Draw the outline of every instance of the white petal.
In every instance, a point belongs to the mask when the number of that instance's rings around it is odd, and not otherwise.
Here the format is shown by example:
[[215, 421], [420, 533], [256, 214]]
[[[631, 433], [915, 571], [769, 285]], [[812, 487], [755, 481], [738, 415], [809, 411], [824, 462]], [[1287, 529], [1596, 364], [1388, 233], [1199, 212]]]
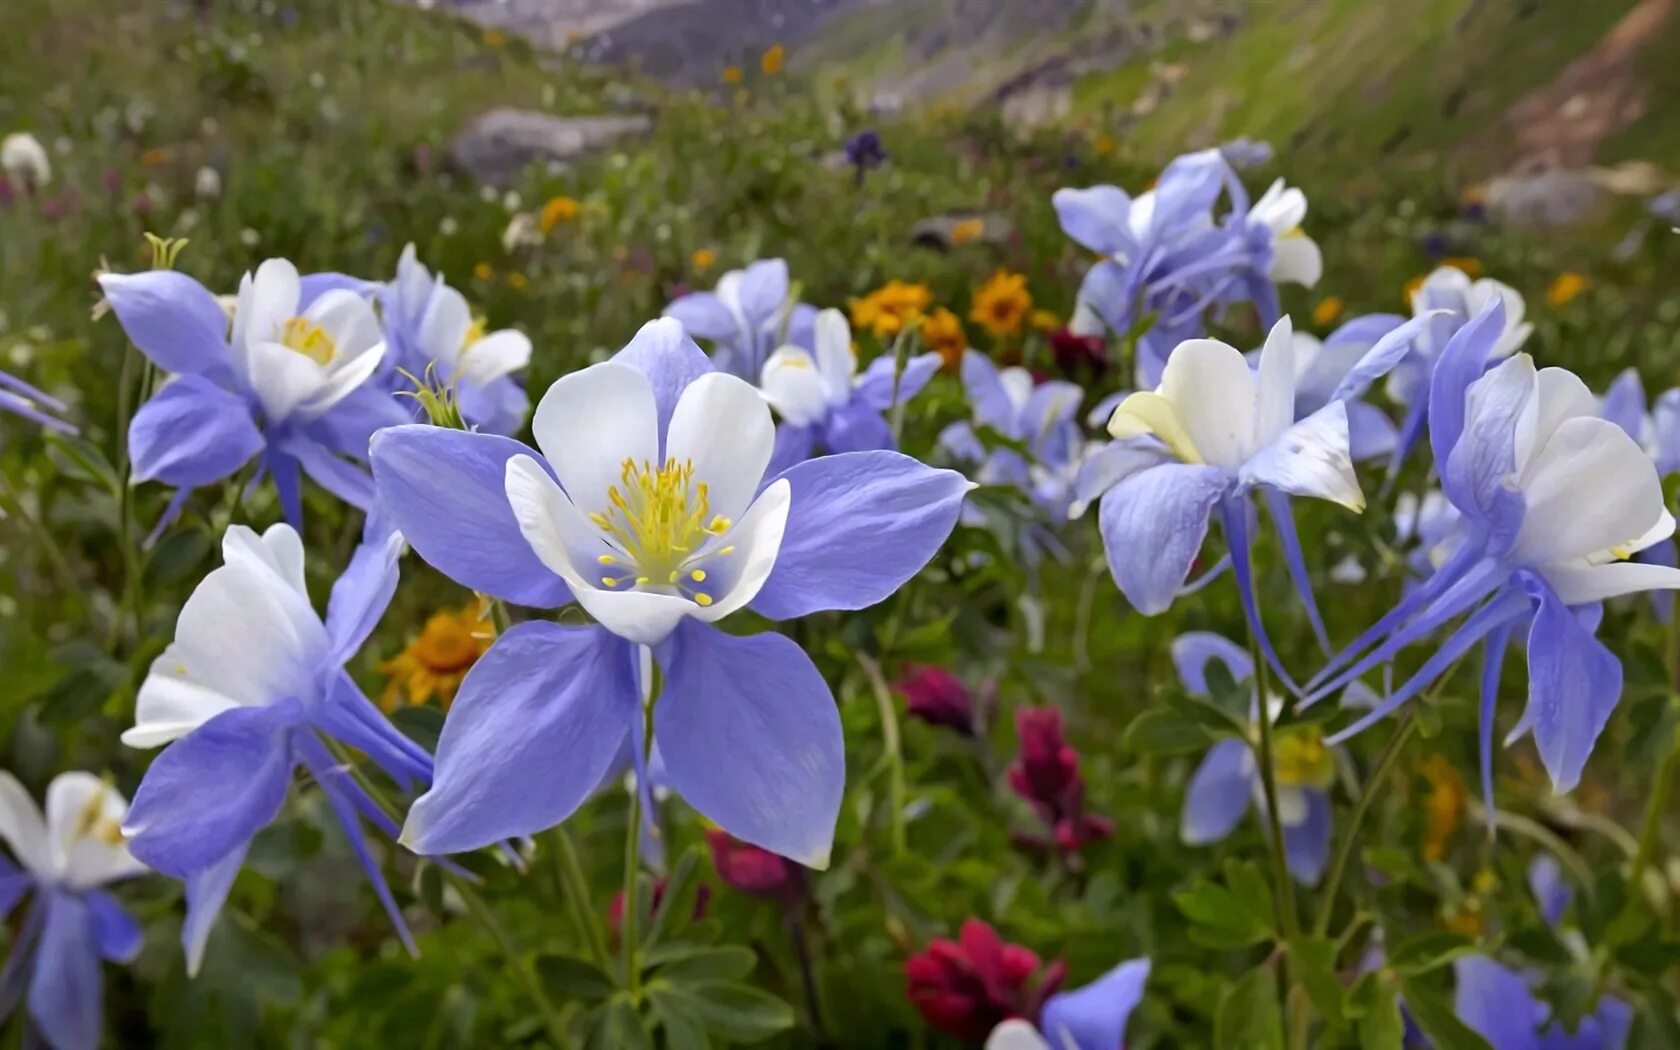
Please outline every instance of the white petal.
[[1680, 589], [1680, 568], [1628, 561], [1596, 565], [1551, 565], [1542, 567], [1541, 573], [1566, 604], [1573, 605], [1590, 603], [1644, 591]]
[[242, 563], [269, 570], [307, 599], [304, 569], [304, 554], [301, 537], [289, 524], [275, 523], [259, 536], [254, 530], [242, 525], [231, 525], [224, 534], [222, 547], [225, 564]]
[[659, 438], [654, 393], [642, 373], [625, 365], [605, 362], [562, 377], [546, 391], [531, 421], [534, 438], [570, 498], [584, 514], [603, 512], [609, 507], [608, 490], [621, 482], [624, 460], [659, 464]]
[[998, 379], [1013, 410], [1017, 415], [1024, 408], [1030, 398], [1035, 385], [1031, 373], [1019, 366], [1012, 366], [999, 371]]
[[1636, 442], [1615, 424], [1600, 419], [1576, 417], [1562, 423], [1529, 463], [1521, 484], [1527, 510], [1511, 552], [1523, 565], [1540, 566], [1598, 556], [1642, 539], [1666, 514], [1661, 485], [1655, 466]]
[[521, 454], [507, 460], [504, 477], [505, 492], [522, 534], [541, 562], [575, 590], [593, 587], [584, 574], [593, 575], [590, 565], [594, 558], [611, 550], [585, 516], [534, 458]]
[[321, 387], [299, 407], [298, 412], [305, 417], [318, 417], [366, 383], [378, 368], [386, 349], [386, 343], [379, 342], [346, 358], [335, 359], [324, 372], [325, 378]]
[[445, 284], [440, 277], [422, 313], [418, 334], [418, 344], [428, 358], [439, 363], [439, 371], [452, 372], [472, 322], [470, 308], [461, 293]]
[[800, 347], [786, 346], [773, 353], [762, 368], [761, 389], [765, 398], [782, 419], [796, 426], [808, 426], [827, 418], [829, 405], [823, 379], [810, 355]]
[[485, 386], [527, 367], [532, 356], [532, 344], [528, 336], [518, 330], [508, 329], [490, 333], [467, 347], [461, 356], [460, 367], [461, 378], [478, 386]]
[[324, 331], [334, 344], [335, 352], [328, 369], [366, 352], [383, 342], [383, 335], [371, 303], [356, 293], [343, 289], [334, 289], [323, 294], [313, 301], [303, 316]]
[[1326, 499], [1358, 512], [1364, 511], [1365, 501], [1350, 458], [1345, 404], [1333, 402], [1286, 430], [1242, 465], [1238, 475], [1245, 483], [1266, 485], [1291, 494]]
[[857, 369], [856, 357], [853, 353], [851, 331], [844, 315], [839, 310], [830, 308], [819, 312], [815, 324], [815, 356], [817, 367], [823, 380], [829, 402], [836, 405], [844, 403], [850, 396], [853, 376]]
[[1257, 413], [1255, 380], [1242, 353], [1225, 343], [1210, 339], [1195, 339], [1180, 343], [1171, 353], [1162, 374], [1160, 393], [1170, 401], [1205, 463], [1234, 469], [1242, 463], [1252, 448]]
[[1297, 370], [1292, 324], [1289, 316], [1284, 316], [1273, 326], [1260, 353], [1256, 428], [1252, 447], [1260, 447], [1274, 440], [1295, 421], [1295, 378]]
[[[1515, 469], [1519, 476], [1525, 475], [1534, 453], [1545, 446], [1560, 425], [1570, 418], [1598, 416], [1598, 400], [1582, 380], [1568, 370], [1556, 367], [1549, 367], [1536, 372], [1536, 392], [1525, 407], [1518, 425], [1515, 447]], [[1527, 354], [1510, 359], [1516, 361], [1532, 361]]]
[[46, 827], [39, 809], [25, 788], [11, 773], [0, 770], [0, 839], [4, 839], [18, 862], [30, 873], [42, 876], [55, 875]]
[[67, 772], [56, 777], [48, 788], [45, 805], [47, 832], [57, 870], [73, 888], [86, 889], [148, 870], [120, 842], [112, 843], [107, 837], [113, 829], [120, 827], [128, 807], [126, 800], [97, 776], [83, 772]]
[[215, 716], [239, 705], [237, 701], [212, 688], [180, 676], [176, 671], [184, 666], [179, 647], [169, 646], [156, 660], [138, 692], [136, 707], [136, 724], [121, 734], [122, 743], [130, 747], [145, 749], [158, 747], [185, 735]]
[[[734, 550], [724, 557], [705, 559], [704, 564], [712, 579], [727, 583], [727, 592], [711, 594], [715, 601], [710, 605], [696, 608], [691, 615], [706, 622], [715, 622], [728, 614], [746, 606], [757, 594], [772, 571], [784, 534], [791, 498], [791, 485], [786, 479], [778, 479], [765, 489], [729, 531], [717, 542]], [[727, 575], [716, 566], [726, 558], [730, 571]]]
[[1309, 813], [1308, 802], [1305, 793], [1302, 789], [1285, 786], [1279, 786], [1277, 790], [1279, 822], [1285, 827], [1297, 827], [1305, 821]]
[[1016, 1018], [1004, 1021], [996, 1026], [989, 1035], [983, 1050], [1055, 1050], [1028, 1021]]
[[277, 422], [290, 416], [300, 407], [321, 393], [328, 381], [324, 370], [313, 360], [276, 341], [253, 341], [246, 345], [246, 364], [248, 381], [271, 422]]
[[250, 343], [279, 341], [285, 321], [296, 315], [301, 295], [301, 281], [295, 266], [286, 259], [269, 259], [260, 265], [254, 275], [248, 274], [242, 280], [232, 326], [232, 338], [236, 354]]
[[1294, 283], [1310, 288], [1316, 285], [1322, 276], [1323, 266], [1321, 251], [1314, 240], [1304, 234], [1283, 235], [1274, 240], [1272, 261], [1268, 275], [1275, 284]]
[[754, 387], [739, 378], [723, 373], [709, 373], [694, 380], [682, 393], [674, 409], [667, 434], [666, 453], [667, 461], [693, 461], [695, 481], [707, 484], [710, 512], [728, 519], [738, 519], [752, 501], [774, 449], [774, 427], [768, 406]]

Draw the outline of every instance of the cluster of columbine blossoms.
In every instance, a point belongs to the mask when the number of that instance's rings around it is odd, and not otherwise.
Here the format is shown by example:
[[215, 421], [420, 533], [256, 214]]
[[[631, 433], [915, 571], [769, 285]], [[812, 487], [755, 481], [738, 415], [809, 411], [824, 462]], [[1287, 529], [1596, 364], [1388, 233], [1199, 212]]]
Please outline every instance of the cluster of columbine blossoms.
[[[1480, 644], [1485, 650], [1479, 747], [1490, 814], [1495, 707], [1505, 647], [1526, 638], [1529, 700], [1507, 741], [1531, 735], [1556, 788], [1572, 789], [1621, 694], [1621, 663], [1594, 634], [1606, 599], [1680, 587], [1660, 474], [1680, 468], [1680, 390], [1647, 404], [1634, 374], [1596, 398], [1574, 374], [1532, 362], [1520, 295], [1446, 267], [1421, 283], [1411, 316], [1368, 314], [1316, 340], [1279, 312], [1277, 285], [1318, 281], [1323, 260], [1300, 228], [1307, 201], [1280, 181], [1252, 204], [1222, 153], [1182, 156], [1138, 197], [1111, 186], [1058, 192], [1054, 205], [1070, 237], [1103, 256], [1083, 281], [1069, 339], [1135, 346], [1134, 389], [1110, 392], [1091, 412], [1103, 439], [1080, 426], [1085, 388], [965, 352], [960, 369], [974, 418], [947, 426], [937, 445], [967, 476], [897, 451], [904, 410], [938, 370], [938, 354], [883, 353], [862, 368], [844, 315], [800, 303], [782, 260], [759, 261], [673, 303], [611, 359], [559, 378], [539, 398], [523, 445], [530, 340], [477, 318], [462, 295], [405, 251], [388, 283], [264, 262], [227, 298], [172, 270], [100, 277], [106, 299], [133, 344], [164, 376], [128, 432], [134, 479], [175, 489], [160, 530], [206, 485], [274, 486], [285, 524], [226, 529], [221, 564], [198, 584], [140, 690], [128, 745], [159, 749], [131, 805], [88, 774], [65, 774], [49, 789], [44, 819], [15, 780], [0, 777], [0, 829], [20, 867], [0, 864], [0, 905], [33, 896], [7, 972], [30, 970], [29, 1016], [55, 1047], [97, 1043], [99, 961], [133, 958], [139, 931], [101, 886], [150, 868], [186, 882], [185, 956], [193, 972], [254, 836], [277, 817], [301, 768], [326, 798], [405, 945], [414, 946], [369, 842], [370, 829], [427, 858], [516, 843], [565, 820], [604, 786], [633, 771], [632, 812], [651, 811], [654, 790], [676, 795], [704, 817], [724, 881], [791, 907], [829, 859], [846, 782], [836, 699], [810, 657], [786, 634], [729, 635], [715, 625], [744, 609], [772, 622], [881, 603], [925, 567], [957, 525], [1012, 530], [1024, 563], [1066, 558], [1065, 533], [1093, 502], [1109, 574], [1136, 611], [1152, 616], [1229, 570], [1241, 601], [1250, 646], [1201, 631], [1180, 636], [1172, 650], [1186, 692], [1211, 698], [1215, 663], [1245, 701], [1240, 733], [1213, 744], [1189, 779], [1179, 831], [1188, 845], [1220, 840], [1253, 808], [1290, 876], [1315, 884], [1329, 856], [1336, 745], [1396, 713]], [[989, 1046], [1113, 1050], [1143, 992], [1149, 961], [1126, 962], [1085, 989], [1058, 993], [1062, 972], [975, 922], [910, 961], [908, 994], [938, 1028]], [[384, 615], [407, 549], [456, 582], [500, 604], [541, 611], [577, 606], [584, 623], [530, 618], [498, 633], [459, 684], [434, 756], [398, 732], [344, 670]], [[1403, 510], [1414, 576], [1396, 607], [1338, 650], [1319, 612], [1291, 501], [1316, 498], [1358, 514], [1367, 506], [1356, 463], [1385, 459], [1391, 475], [1423, 444], [1439, 489]], [[1048, 832], [1021, 842], [1071, 855], [1115, 828], [1086, 807], [1078, 763], [1054, 708], [1016, 711], [1021, 750], [1006, 776]], [[1267, 634], [1252, 556], [1262, 505], [1325, 660], [1311, 676], [1291, 673]], [[366, 514], [364, 535], [318, 614], [304, 586], [304, 479]], [[949, 673], [923, 667], [900, 684], [919, 718], [976, 736], [986, 716]], [[1487, 958], [1460, 963], [1459, 1013], [1489, 1032], [1488, 995], [1517, 998], [1523, 981]], [[23, 381], [0, 375], [0, 407], [61, 430], [69, 409]], [[1268, 331], [1251, 353], [1204, 335], [1221, 313], [1251, 309]], [[1359, 714], [1335, 734], [1281, 720], [1332, 695]], [[417, 799], [401, 817], [358, 774], [353, 753]], [[976, 484], [1022, 496], [1003, 517], [967, 499]], [[1385, 672], [1415, 645], [1432, 651], [1397, 687]], [[1603, 1045], [1617, 1045], [1625, 1017], [1608, 999]], [[1529, 1035], [1547, 1023], [1538, 1005], [1515, 1021]], [[1370, 397], [1379, 380], [1399, 419]], [[1225, 551], [1205, 552], [1216, 519]]]

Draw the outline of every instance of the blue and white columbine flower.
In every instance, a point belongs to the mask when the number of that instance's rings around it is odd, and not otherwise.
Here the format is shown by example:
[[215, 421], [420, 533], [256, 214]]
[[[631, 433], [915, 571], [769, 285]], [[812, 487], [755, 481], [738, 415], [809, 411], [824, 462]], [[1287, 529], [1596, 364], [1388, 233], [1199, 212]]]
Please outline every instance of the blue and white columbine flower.
[[727, 271], [712, 292], [692, 292], [669, 303], [664, 315], [679, 320], [691, 336], [713, 342], [716, 367], [753, 383], [760, 382], [763, 368], [774, 350], [784, 343], [811, 348], [816, 309], [803, 303], [789, 303], [790, 283], [786, 262], [780, 258], [756, 261], [744, 269]]
[[628, 753], [639, 766], [645, 749], [642, 714], [657, 664], [663, 680], [651, 715], [663, 783], [729, 834], [814, 867], [826, 865], [845, 778], [841, 729], [829, 689], [805, 653], [784, 634], [730, 636], [710, 625], [743, 607], [778, 621], [828, 609], [859, 609], [882, 600], [923, 567], [954, 527], [968, 482], [892, 451], [853, 452], [807, 460], [764, 483], [775, 437], [769, 409], [754, 386], [714, 368], [673, 318], [647, 324], [615, 358], [559, 379], [541, 400], [532, 423], [540, 453], [507, 438], [417, 425], [383, 430], [373, 444], [373, 469], [384, 507], [420, 556], [464, 586], [522, 605], [553, 608], [575, 600], [598, 624], [581, 627], [526, 621], [503, 634], [467, 675], [439, 738], [435, 785], [410, 810], [403, 842], [426, 854], [462, 851], [548, 828], [567, 818]]
[[122, 735], [125, 743], [141, 749], [168, 745], [150, 765], [122, 828], [135, 855], [163, 874], [186, 880], [188, 915], [183, 932], [189, 971], [196, 971], [209, 933], [255, 834], [275, 819], [300, 764], [318, 782], [405, 944], [413, 944], [363, 834], [362, 820], [393, 836], [398, 830], [328, 749], [329, 738], [362, 752], [401, 786], [430, 782], [430, 756], [396, 730], [346, 674], [344, 665], [371, 632], [395, 590], [401, 538], [393, 534], [364, 541], [333, 588], [324, 622], [312, 607], [305, 587], [303, 542], [291, 527], [281, 524], [260, 535], [243, 526], [231, 526], [223, 538], [224, 564], [206, 575], [182, 608], [173, 642], [154, 662], [137, 698], [136, 724]]
[[164, 521], [171, 519], [191, 489], [227, 479], [260, 455], [259, 471], [273, 476], [287, 520], [295, 525], [302, 521], [300, 469], [333, 494], [366, 511], [373, 503], [372, 483], [362, 466], [372, 431], [407, 419], [407, 413], [380, 384], [370, 382], [386, 349], [375, 312], [351, 281], [333, 273], [301, 278], [290, 262], [274, 258], [243, 278], [231, 323], [216, 297], [191, 277], [172, 271], [101, 275], [99, 284], [132, 343], [171, 377], [134, 416], [128, 439], [136, 481], [157, 480], [179, 489]]
[[[1332, 826], [1332, 806], [1327, 792], [1334, 775], [1334, 758], [1317, 737], [1303, 737], [1286, 745], [1280, 739], [1277, 766], [1278, 813], [1289, 871], [1299, 881], [1310, 886], [1320, 879], [1328, 857]], [[1249, 740], [1230, 738], [1215, 743], [1195, 770], [1188, 785], [1180, 824], [1180, 837], [1188, 845], [1205, 845], [1228, 837], [1253, 804], [1264, 807], [1260, 769]], [[1189, 632], [1175, 639], [1170, 650], [1181, 681], [1191, 695], [1210, 696], [1206, 667], [1211, 659], [1221, 662], [1235, 684], [1252, 683], [1254, 664], [1246, 651], [1227, 638], [1208, 632]]]
[[407, 246], [399, 260], [396, 277], [380, 293], [389, 351], [386, 370], [396, 391], [413, 390], [413, 381], [403, 377], [398, 368], [420, 381], [451, 388], [464, 421], [480, 430], [509, 435], [521, 428], [530, 405], [528, 397], [514, 374], [529, 366], [533, 347], [527, 335], [512, 329], [488, 331], [482, 317], [475, 317], [464, 296], [446, 283], [442, 274], [433, 275], [417, 258], [413, 245]]
[[1151, 967], [1150, 959], [1142, 958], [1122, 963], [1095, 981], [1078, 989], [1052, 995], [1044, 1002], [1037, 1026], [1023, 1019], [1008, 1020], [994, 1028], [987, 1040], [984, 1050], [1117, 1050], [1124, 1045], [1125, 1031], [1130, 1015], [1141, 1001]]
[[128, 805], [121, 795], [99, 778], [84, 772], [60, 773], [47, 788], [45, 817], [21, 784], [10, 773], [0, 772], [0, 834], [20, 867], [16, 869], [0, 857], [0, 919], [7, 917], [25, 895], [34, 894], [27, 915], [15, 930], [0, 981], [7, 994], [0, 1016], [11, 1009], [23, 981], [28, 983], [27, 1009], [34, 1025], [55, 1050], [94, 1050], [99, 1045], [103, 1018], [101, 960], [130, 963], [142, 948], [142, 928], [104, 888], [109, 883], [144, 873], [146, 867], [129, 854], [119, 829]]
[[1680, 588], [1680, 569], [1625, 560], [1674, 534], [1675, 522], [1665, 506], [1658, 471], [1642, 448], [1617, 425], [1598, 417], [1598, 401], [1576, 376], [1560, 368], [1537, 369], [1527, 354], [1518, 354], [1487, 370], [1509, 329], [1497, 300], [1451, 338], [1434, 371], [1429, 400], [1429, 435], [1445, 495], [1460, 516], [1447, 561], [1309, 682], [1308, 702], [1321, 698], [1463, 614], [1469, 616], [1407, 682], [1332, 741], [1345, 740], [1415, 696], [1480, 641], [1487, 640], [1481, 699], [1482, 784], [1491, 810], [1493, 713], [1505, 646], [1526, 620], [1530, 700], [1510, 740], [1531, 731], [1556, 791], [1571, 790], [1621, 693], [1622, 668], [1615, 656], [1593, 635], [1603, 599], [1642, 591]]
[[883, 413], [918, 394], [941, 365], [938, 353], [924, 353], [907, 361], [901, 374], [893, 355], [878, 356], [860, 376], [849, 325], [840, 310], [828, 309], [818, 313], [814, 328], [814, 352], [790, 345], [778, 349], [764, 364], [760, 385], [765, 398], [784, 422], [777, 429], [775, 450], [769, 472], [776, 473], [819, 452], [832, 453], [894, 448], [896, 443]]

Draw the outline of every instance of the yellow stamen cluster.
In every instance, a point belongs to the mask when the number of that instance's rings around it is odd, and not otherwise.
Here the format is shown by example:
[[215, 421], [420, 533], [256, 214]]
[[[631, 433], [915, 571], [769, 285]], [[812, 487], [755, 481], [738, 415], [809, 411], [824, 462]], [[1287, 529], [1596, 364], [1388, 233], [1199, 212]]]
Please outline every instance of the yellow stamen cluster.
[[78, 816], [72, 830], [72, 840], [90, 839], [114, 846], [123, 844], [124, 839], [118, 821], [107, 817], [104, 810], [105, 794], [101, 791], [90, 795]]
[[[606, 569], [624, 562], [635, 575], [603, 574], [599, 583], [610, 590], [631, 582], [636, 586], [674, 587], [703, 607], [711, 604], [714, 598], [692, 586], [706, 581], [707, 573], [691, 564], [707, 540], [728, 531], [732, 520], [711, 513], [707, 483], [695, 480], [693, 460], [673, 461], [657, 468], [647, 461], [624, 460], [619, 484], [608, 488], [608, 510], [590, 514], [590, 519], [624, 555], [600, 554], [596, 561]], [[726, 556], [733, 548], [726, 547], [712, 553]]]
[[1276, 744], [1274, 766], [1278, 783], [1282, 786], [1324, 788], [1329, 787], [1334, 777], [1334, 760], [1331, 752], [1318, 732], [1303, 730], [1280, 734]]
[[285, 321], [281, 328], [281, 343], [288, 348], [305, 356], [322, 365], [329, 363], [336, 354], [336, 344], [329, 334], [319, 325], [304, 317], [296, 316]]

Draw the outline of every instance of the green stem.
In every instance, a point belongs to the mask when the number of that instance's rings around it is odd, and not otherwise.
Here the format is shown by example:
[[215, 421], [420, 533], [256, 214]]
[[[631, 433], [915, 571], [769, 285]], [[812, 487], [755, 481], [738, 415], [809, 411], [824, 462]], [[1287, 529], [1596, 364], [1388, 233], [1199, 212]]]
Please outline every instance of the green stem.
[[1248, 634], [1248, 646], [1253, 666], [1258, 698], [1258, 725], [1257, 755], [1266, 810], [1264, 817], [1267, 825], [1269, 849], [1282, 932], [1292, 940], [1299, 934], [1299, 918], [1292, 880], [1288, 871], [1278, 804], [1272, 721], [1268, 700], [1270, 672], [1258, 645], [1257, 630], [1250, 624]]
[[888, 685], [878, 663], [868, 655], [860, 652], [856, 658], [871, 683], [881, 719], [885, 757], [889, 764], [889, 798], [891, 839], [894, 856], [901, 856], [907, 851], [907, 839], [904, 824], [904, 812], [906, 805], [906, 790], [900, 734], [895, 705]]
[[[638, 944], [638, 928], [641, 917], [638, 890], [643, 794], [648, 787], [638, 779], [631, 800], [624, 855], [624, 905], [621, 924], [621, 940], [622, 962], [626, 986], [633, 998], [639, 995], [641, 974], [635, 957]], [[653, 742], [652, 713], [660, 692], [657, 665], [650, 665], [648, 689], [643, 701], [643, 761], [639, 770], [645, 774]]]
[[591, 901], [590, 887], [573, 840], [562, 822], [553, 829], [555, 865], [561, 886], [580, 932], [592, 957], [605, 973], [611, 971], [611, 955]]
[[1375, 799], [1378, 787], [1387, 776], [1416, 727], [1415, 711], [1408, 708], [1365, 783], [1351, 818], [1347, 823], [1338, 846], [1324, 886], [1322, 902], [1315, 924], [1315, 933], [1320, 936], [1327, 935], [1330, 926], [1337, 894], [1363, 823]]
[[898, 443], [902, 432], [905, 411], [905, 405], [899, 395], [901, 381], [908, 355], [909, 342], [912, 334], [912, 328], [907, 325], [902, 328], [895, 341], [892, 350], [894, 361], [894, 370], [890, 404], [890, 430], [895, 447]]
[[550, 1035], [557, 1047], [567, 1047], [570, 1043], [564, 1024], [544, 991], [536, 971], [520, 952], [494, 912], [467, 880], [450, 873], [446, 873], [450, 883], [479, 923], [493, 939], [509, 961], [536, 1007]]
[[[132, 465], [128, 443], [128, 433], [135, 366], [139, 356], [134, 344], [130, 343], [125, 349], [119, 377], [118, 402], [118, 431], [119, 453], [116, 499], [118, 503], [118, 544], [124, 567], [123, 603], [133, 618], [136, 641], [143, 634], [140, 588], [140, 568], [134, 536], [131, 475]], [[120, 615], [113, 624], [113, 640], [121, 637]]]

